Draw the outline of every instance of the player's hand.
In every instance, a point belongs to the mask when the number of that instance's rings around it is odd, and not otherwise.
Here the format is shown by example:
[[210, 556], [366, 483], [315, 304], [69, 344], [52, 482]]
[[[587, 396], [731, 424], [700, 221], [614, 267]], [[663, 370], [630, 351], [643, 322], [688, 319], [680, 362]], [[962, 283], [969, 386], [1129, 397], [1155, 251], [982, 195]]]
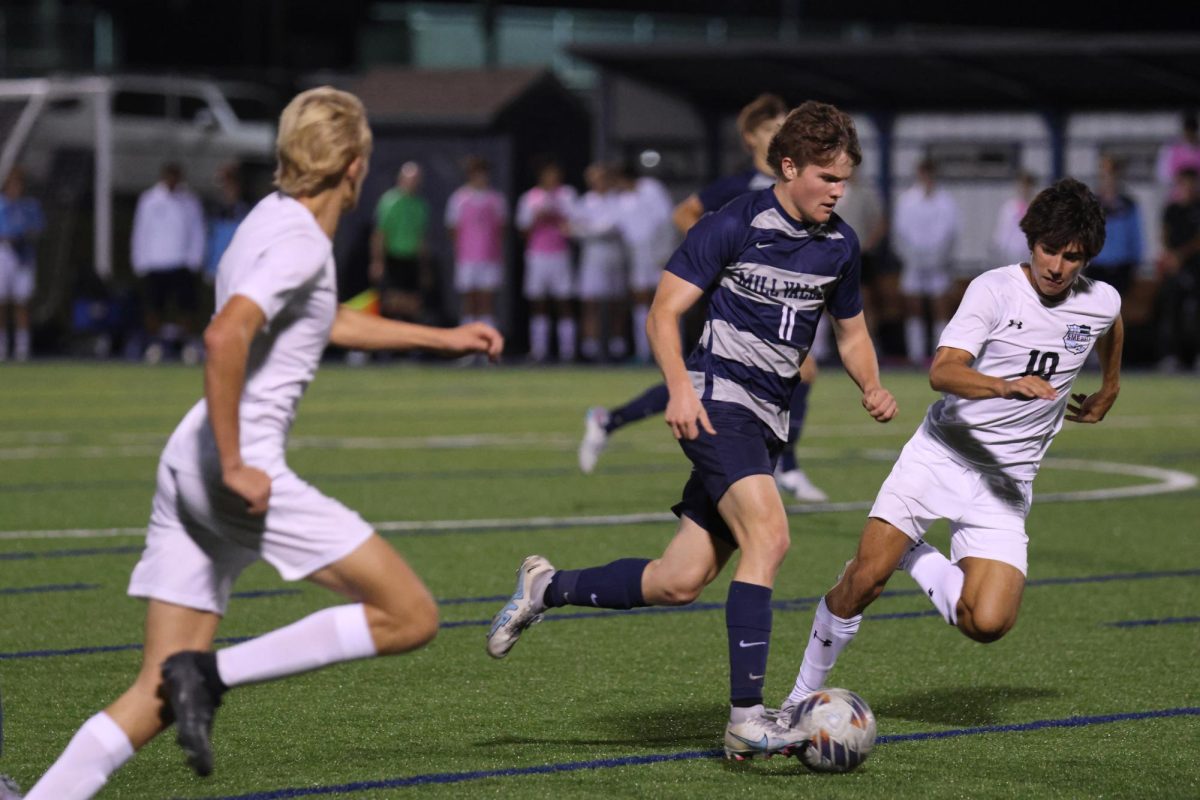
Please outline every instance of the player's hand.
[[457, 327], [447, 331], [446, 351], [452, 354], [459, 355], [478, 353], [486, 354], [491, 362], [497, 362], [505, 344], [501, 333], [493, 327], [481, 322], [472, 322]]
[[1039, 376], [1031, 375], [1026, 375], [1014, 380], [1004, 382], [1001, 396], [1005, 399], [1013, 399], [1025, 401], [1036, 399], [1052, 401], [1056, 400], [1058, 396], [1056, 391], [1049, 382]]
[[864, 392], [862, 399], [862, 406], [877, 422], [885, 423], [891, 420], [898, 412], [898, 405], [892, 394], [881, 386]]
[[1102, 420], [1115, 402], [1117, 396], [1115, 392], [1106, 392], [1102, 390], [1090, 395], [1083, 393], [1073, 393], [1068, 404], [1065, 419], [1069, 421], [1083, 423], [1096, 423]]
[[716, 432], [708, 418], [705, 409], [691, 386], [687, 386], [676, 392], [671, 392], [664, 419], [677, 440], [685, 438], [691, 441], [699, 437], [701, 428], [711, 434], [716, 436]]
[[256, 468], [244, 464], [223, 471], [223, 482], [226, 487], [245, 501], [247, 505], [247, 512], [256, 516], [260, 516], [266, 513], [271, 489], [271, 479], [265, 472]]

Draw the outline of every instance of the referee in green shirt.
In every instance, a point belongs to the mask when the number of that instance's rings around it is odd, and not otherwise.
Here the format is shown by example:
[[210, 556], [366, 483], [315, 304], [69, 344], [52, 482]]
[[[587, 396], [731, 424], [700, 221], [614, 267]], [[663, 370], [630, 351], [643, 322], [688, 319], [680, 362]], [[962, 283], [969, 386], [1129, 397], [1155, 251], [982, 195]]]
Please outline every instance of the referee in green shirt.
[[421, 168], [412, 161], [405, 163], [398, 172], [396, 185], [382, 195], [375, 209], [375, 228], [371, 241], [370, 282], [380, 290], [380, 308], [385, 317], [410, 321], [418, 321], [422, 308], [422, 293], [430, 284], [426, 240], [429, 216], [429, 204], [417, 194], [421, 181]]

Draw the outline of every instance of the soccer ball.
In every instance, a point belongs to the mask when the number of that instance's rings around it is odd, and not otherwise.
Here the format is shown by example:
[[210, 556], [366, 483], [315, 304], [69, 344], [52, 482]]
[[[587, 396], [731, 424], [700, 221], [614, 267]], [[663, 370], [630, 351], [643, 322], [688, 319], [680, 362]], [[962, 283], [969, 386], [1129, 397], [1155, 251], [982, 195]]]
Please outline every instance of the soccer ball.
[[790, 720], [790, 727], [806, 732], [808, 739], [797, 752], [799, 758], [809, 769], [819, 772], [847, 772], [859, 766], [871, 752], [876, 738], [876, 720], [867, 703], [858, 695], [846, 689], [834, 688], [817, 691], [799, 704]]

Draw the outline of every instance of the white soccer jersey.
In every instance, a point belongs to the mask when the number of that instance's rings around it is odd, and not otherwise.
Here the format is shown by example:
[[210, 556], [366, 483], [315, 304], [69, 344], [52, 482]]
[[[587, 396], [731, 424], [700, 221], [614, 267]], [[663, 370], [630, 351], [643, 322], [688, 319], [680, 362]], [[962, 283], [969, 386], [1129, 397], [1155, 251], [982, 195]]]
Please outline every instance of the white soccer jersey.
[[1109, 284], [1079, 276], [1068, 297], [1057, 305], [1047, 305], [1030, 283], [1020, 264], [990, 270], [971, 281], [959, 308], [941, 336], [939, 346], [966, 350], [975, 356], [973, 368], [986, 375], [1010, 380], [1032, 373], [1047, 379], [1059, 395], [1056, 401], [989, 398], [970, 400], [947, 394], [929, 407], [924, 424], [929, 433], [968, 463], [985, 470], [1000, 471], [1018, 480], [1032, 480], [1050, 443], [1062, 425], [1071, 388], [1097, 339], [1109, 331], [1120, 313], [1120, 296]]
[[[331, 242], [308, 209], [295, 200], [275, 192], [258, 203], [237, 230], [217, 269], [216, 304], [218, 311], [235, 295], [246, 296], [263, 310], [267, 321], [251, 342], [239, 411], [242, 460], [274, 476], [285, 468], [284, 454], [287, 434], [294, 419], [298, 402], [314, 375], [328, 340], [338, 307], [335, 269]], [[167, 444], [162, 460], [177, 470], [195, 473], [219, 471], [219, 460], [207, 414], [206, 400], [202, 399], [184, 417]]]

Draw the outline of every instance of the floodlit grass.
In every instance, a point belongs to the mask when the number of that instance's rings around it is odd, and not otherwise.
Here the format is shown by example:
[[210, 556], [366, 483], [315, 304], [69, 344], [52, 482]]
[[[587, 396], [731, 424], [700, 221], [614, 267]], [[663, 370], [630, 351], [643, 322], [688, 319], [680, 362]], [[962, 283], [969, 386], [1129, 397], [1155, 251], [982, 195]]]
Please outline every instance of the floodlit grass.
[[[727, 696], [725, 633], [721, 609], [554, 620], [554, 612], [502, 663], [486, 658], [485, 625], [512, 587], [513, 572], [523, 556], [539, 551], [561, 566], [587, 566], [626, 556], [655, 556], [673, 533], [670, 522], [619, 526], [522, 528], [521, 519], [666, 511], [677, 498], [689, 466], [657, 418], [619, 433], [590, 478], [575, 468], [575, 448], [586, 406], [621, 402], [657, 379], [650, 369], [543, 370], [397, 367], [351, 370], [329, 365], [303, 400], [289, 461], [300, 474], [377, 522], [514, 519], [509, 530], [416, 531], [388, 535], [443, 602], [445, 628], [429, 649], [406, 656], [351, 664], [231, 693], [217, 718], [215, 776], [201, 782], [186, 769], [170, 735], [153, 743], [112, 779], [101, 798], [302, 796], [271, 791], [366, 783], [322, 796], [387, 799], [404, 796], [621, 797], [1039, 798], [1200, 796], [1200, 716], [1187, 715], [881, 744], [861, 771], [845, 776], [817, 776], [784, 758], [734, 767], [707, 755], [645, 764], [619, 760], [711, 752], [720, 746]], [[832, 678], [869, 700], [885, 736], [1200, 707], [1200, 623], [1113, 627], [1119, 621], [1200, 617], [1200, 490], [1138, 498], [1036, 504], [1030, 518], [1030, 579], [1019, 624], [1008, 637], [988, 647], [972, 643], [933, 618], [883, 618], [928, 607], [904, 575], [872, 609]], [[202, 387], [200, 370], [119, 365], [45, 364], [0, 369], [0, 531], [140, 528], [148, 516], [158, 449]], [[33, 651], [138, 644], [144, 607], [123, 594], [138, 548], [138, 538], [6, 538], [0, 536], [0, 660], [6, 737], [0, 768], [28, 787], [54, 759], [82, 721], [122, 692], [140, 662], [137, 650], [15, 658]], [[887, 427], [870, 422], [847, 378], [830, 368], [814, 392], [801, 457], [811, 477], [838, 502], [868, 502], [933, 397], [922, 375], [887, 374], [902, 416]], [[1131, 374], [1108, 421], [1088, 428], [1067, 424], [1051, 456], [1200, 473], [1200, 380]], [[775, 600], [800, 600], [777, 612], [766, 693], [777, 702], [789, 689], [804, 646], [812, 607], [853, 550], [865, 511], [793, 515], [793, 547], [775, 590]], [[285, 584], [265, 565], [246, 571], [237, 590], [295, 590], [233, 601], [220, 636], [256, 635], [337, 601], [315, 586]], [[1036, 484], [1038, 494], [1139, 486], [1154, 479], [1047, 465]], [[607, 761], [592, 768], [371, 788], [416, 777]], [[723, 602], [728, 571], [700, 598], [703, 605]], [[1097, 387], [1098, 375], [1084, 374], [1077, 389]], [[930, 539], [947, 548], [944, 523]]]

